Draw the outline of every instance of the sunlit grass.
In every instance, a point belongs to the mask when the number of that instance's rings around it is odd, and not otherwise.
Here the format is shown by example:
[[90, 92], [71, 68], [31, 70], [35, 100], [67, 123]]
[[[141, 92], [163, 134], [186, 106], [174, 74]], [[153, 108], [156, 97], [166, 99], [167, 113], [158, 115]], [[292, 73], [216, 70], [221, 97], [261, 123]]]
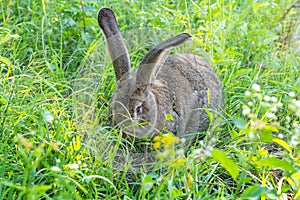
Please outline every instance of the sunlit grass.
[[[0, 199], [177, 199], [236, 199], [240, 197], [257, 199], [262, 198], [276, 199], [288, 197], [299, 198], [300, 177], [299, 172], [299, 104], [300, 86], [299, 57], [293, 47], [293, 36], [299, 16], [299, 1], [175, 1], [113, 1], [84, 1], [71, 2], [55, 1], [0, 1], [0, 166]], [[97, 13], [101, 6], [113, 7], [123, 34], [129, 39], [128, 44], [141, 41], [138, 47], [133, 45], [130, 53], [135, 66], [151, 45], [180, 32], [187, 32], [195, 36], [191, 45], [181, 47], [185, 51], [192, 48], [193, 53], [204, 54], [212, 63], [224, 86], [225, 106], [216, 118], [217, 123], [206, 133], [200, 133], [200, 139], [187, 148], [184, 141], [171, 135], [157, 137], [153, 143], [146, 141], [129, 142], [116, 127], [110, 127], [107, 116], [110, 100], [115, 83], [114, 74], [108, 57], [105, 52], [105, 44], [97, 23]], [[132, 160], [122, 159], [122, 169], [116, 169], [117, 156], [143, 155], [145, 151], [156, 159], [156, 164], [152, 165], [153, 171], [142, 165], [142, 173], [131, 165]], [[141, 29], [148, 30], [149, 40], [129, 35]], [[156, 30], [165, 30], [155, 36]]]

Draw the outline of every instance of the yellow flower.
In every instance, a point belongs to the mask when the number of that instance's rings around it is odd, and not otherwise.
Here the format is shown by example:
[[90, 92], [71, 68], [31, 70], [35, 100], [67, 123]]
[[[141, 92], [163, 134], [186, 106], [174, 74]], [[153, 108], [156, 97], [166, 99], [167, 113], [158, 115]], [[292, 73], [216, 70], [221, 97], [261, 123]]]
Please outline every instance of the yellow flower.
[[187, 174], [187, 184], [189, 189], [191, 189], [193, 184], [193, 180], [194, 181], [192, 176], [189, 174]]
[[172, 162], [170, 166], [174, 168], [180, 168], [186, 163], [186, 159], [184, 158], [178, 158]]
[[179, 138], [172, 135], [163, 135], [161, 141], [163, 144], [168, 145], [180, 142], [180, 139]]
[[80, 149], [81, 145], [81, 139], [79, 135], [76, 135], [74, 139], [72, 145], [73, 143], [73, 150], [76, 151]]
[[19, 143], [22, 144], [27, 152], [32, 151], [30, 150], [34, 147], [33, 142], [32, 142], [26, 138], [20, 135], [18, 135], [17, 138]]
[[153, 138], [153, 142], [155, 142], [160, 141], [161, 137], [160, 136], [156, 136]]
[[[76, 135], [73, 139], [73, 140], [70, 147], [70, 151], [73, 153], [77, 151], [81, 148], [81, 139], [80, 135]], [[78, 155], [74, 158], [77, 160], [81, 159], [80, 158], [80, 154], [78, 152]]]
[[161, 143], [158, 141], [157, 141], [153, 143], [153, 149], [156, 150], [160, 148]]

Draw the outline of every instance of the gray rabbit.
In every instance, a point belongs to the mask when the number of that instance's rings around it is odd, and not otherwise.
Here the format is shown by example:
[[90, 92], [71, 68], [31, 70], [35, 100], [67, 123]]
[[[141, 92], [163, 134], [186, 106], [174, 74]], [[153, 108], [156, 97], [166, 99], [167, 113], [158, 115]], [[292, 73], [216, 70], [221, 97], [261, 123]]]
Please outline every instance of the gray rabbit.
[[171, 48], [181, 44], [191, 38], [189, 34], [183, 33], [169, 39], [153, 47], [146, 55], [141, 62], [137, 70], [131, 72], [130, 58], [122, 37], [119, 30], [116, 18], [112, 10], [108, 8], [102, 8], [98, 14], [98, 22], [105, 36], [109, 53], [113, 64], [117, 82], [114, 94], [112, 98], [110, 110], [110, 120], [112, 125], [120, 125], [122, 132], [131, 137], [136, 138], [140, 138], [144, 137], [149, 138], [156, 134], [171, 131], [175, 136], [184, 137], [191, 133], [207, 129], [209, 124], [209, 118], [204, 108], [211, 110], [215, 110], [222, 101], [222, 86], [220, 81], [206, 60], [198, 55], [192, 54], [184, 54], [168, 55]]

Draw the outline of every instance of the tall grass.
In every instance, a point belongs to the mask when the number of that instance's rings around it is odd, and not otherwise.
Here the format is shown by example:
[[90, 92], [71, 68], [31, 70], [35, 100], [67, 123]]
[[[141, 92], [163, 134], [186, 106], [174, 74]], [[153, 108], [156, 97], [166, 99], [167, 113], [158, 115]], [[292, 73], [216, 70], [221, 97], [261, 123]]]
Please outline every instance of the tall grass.
[[[60, 1], [8, 1], [0, 1], [0, 131], [0, 199], [210, 199], [283, 199], [300, 197], [299, 146], [300, 142], [299, 105], [300, 87], [299, 56], [293, 43], [293, 34], [299, 26], [299, 1], [288, 0], [246, 1], [215, 1], [211, 0], [195, 1], [172, 1], [168, 0], [150, 1], [127, 1], [105, 0], [100, 2], [80, 0], [70, 2]], [[124, 163], [121, 169], [115, 169], [115, 161], [120, 151], [141, 152], [145, 145], [151, 146], [150, 142], [136, 145], [120, 137], [119, 130], [109, 126], [107, 117], [109, 102], [115, 83], [114, 74], [107, 54], [103, 37], [99, 30], [96, 15], [101, 6], [112, 7], [118, 18], [121, 30], [127, 39], [133, 61], [137, 65], [149, 46], [179, 32], [188, 32], [194, 36], [193, 43], [173, 52], [189, 49], [196, 53], [206, 54], [224, 85], [225, 105], [217, 119], [221, 124], [200, 135], [208, 135], [194, 144], [182, 154], [180, 147], [183, 143], [175, 137], [157, 138], [155, 155], [160, 159], [156, 166], [160, 168], [151, 172], [145, 170], [140, 173], [132, 172], [130, 160]], [[139, 35], [141, 28], [151, 33], [151, 37]], [[137, 38], [133, 37], [133, 33], [137, 33]], [[178, 144], [179, 148], [172, 148]]]

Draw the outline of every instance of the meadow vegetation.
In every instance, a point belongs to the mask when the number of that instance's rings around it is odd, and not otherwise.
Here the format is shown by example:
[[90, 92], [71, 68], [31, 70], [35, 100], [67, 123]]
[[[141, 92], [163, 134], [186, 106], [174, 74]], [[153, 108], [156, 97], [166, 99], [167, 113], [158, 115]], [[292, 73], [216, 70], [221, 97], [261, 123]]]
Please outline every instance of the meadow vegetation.
[[[299, 32], [300, 0], [179, 0], [136, 1], [132, 0], [82, 0], [68, 1], [2, 0], [0, 4], [0, 172], [0, 199], [295, 199], [300, 198], [300, 53], [296, 45]], [[188, 50], [204, 55], [210, 60], [224, 87], [225, 102], [221, 112], [210, 118], [216, 121], [207, 132], [199, 133], [200, 139], [188, 148], [182, 148], [187, 142], [171, 135], [157, 136], [151, 141], [136, 145], [122, 137], [118, 129], [109, 125], [108, 114], [109, 103], [115, 83], [114, 72], [109, 58], [105, 51], [105, 43], [97, 21], [98, 10], [104, 6], [111, 7], [117, 16], [121, 31], [129, 42], [135, 45], [128, 47], [135, 67], [150, 46], [182, 31], [193, 35], [193, 42], [173, 51]], [[150, 146], [159, 160], [152, 172], [145, 170], [140, 173], [130, 173], [130, 159], [119, 169], [115, 168], [114, 161], [119, 149], [134, 151], [144, 145]]]

